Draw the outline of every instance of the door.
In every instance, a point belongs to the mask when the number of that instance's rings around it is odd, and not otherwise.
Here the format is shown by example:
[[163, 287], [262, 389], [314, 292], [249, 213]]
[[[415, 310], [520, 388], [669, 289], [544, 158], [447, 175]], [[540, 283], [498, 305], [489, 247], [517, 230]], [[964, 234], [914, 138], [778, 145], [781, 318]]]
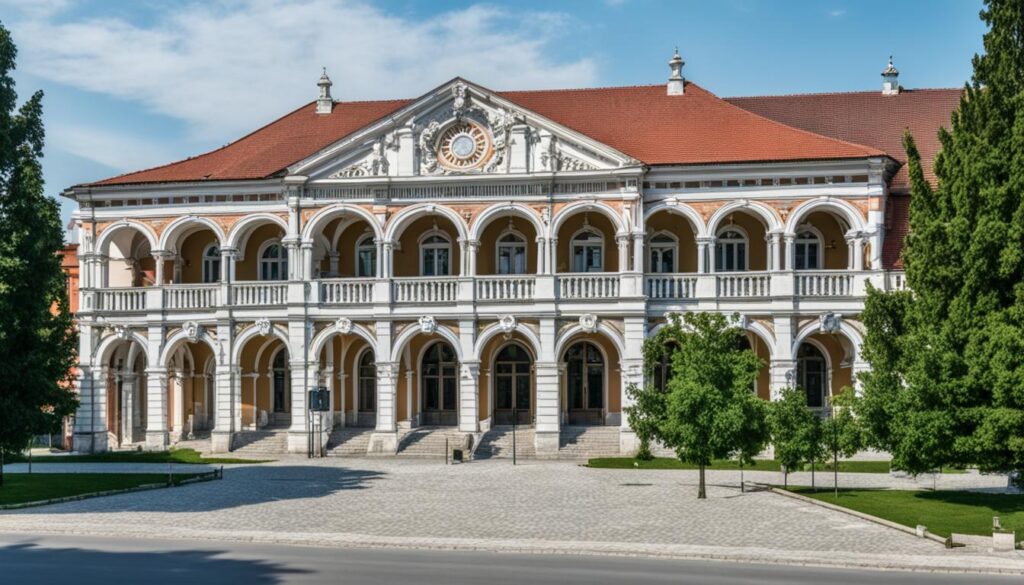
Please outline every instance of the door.
[[595, 344], [586, 341], [574, 344], [566, 353], [565, 358], [567, 369], [566, 383], [567, 387], [567, 425], [604, 424], [604, 404], [605, 366], [603, 356]]
[[527, 424], [532, 422], [531, 402], [532, 390], [531, 378], [532, 360], [528, 352], [520, 345], [514, 343], [505, 346], [496, 357], [494, 372], [494, 425]]
[[422, 377], [423, 425], [453, 426], [458, 423], [457, 406], [457, 363], [454, 350], [448, 342], [439, 342], [432, 345], [423, 356], [421, 367]]

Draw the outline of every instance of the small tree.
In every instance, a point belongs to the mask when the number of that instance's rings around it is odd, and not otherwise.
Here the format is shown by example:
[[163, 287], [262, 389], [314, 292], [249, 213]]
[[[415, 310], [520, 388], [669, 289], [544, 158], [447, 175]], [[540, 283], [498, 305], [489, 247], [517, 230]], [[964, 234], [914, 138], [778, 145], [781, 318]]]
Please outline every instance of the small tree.
[[737, 394], [736, 398], [738, 409], [742, 416], [739, 422], [739, 427], [735, 430], [737, 441], [735, 454], [740, 467], [740, 481], [741, 491], [745, 491], [743, 472], [746, 465], [757, 465], [754, 457], [763, 451], [767, 445], [771, 435], [770, 426], [768, 422], [768, 404], [751, 392]]
[[854, 409], [857, 398], [853, 390], [848, 387], [832, 398], [830, 406], [830, 416], [822, 422], [822, 439], [827, 450], [832, 454], [835, 494], [838, 498], [838, 463], [840, 455], [846, 458], [851, 457], [863, 448], [865, 433], [860, 420], [854, 415]]
[[788, 488], [788, 474], [791, 470], [799, 468], [814, 452], [815, 436], [815, 428], [819, 423], [817, 415], [808, 408], [805, 394], [801, 389], [785, 388], [780, 391], [779, 400], [772, 402], [769, 411], [769, 421], [776, 460], [782, 465], [784, 476], [784, 486]]
[[727, 457], [742, 446], [757, 444], [760, 426], [748, 418], [752, 411], [748, 399], [761, 362], [749, 349], [740, 349], [744, 333], [724, 316], [716, 313], [687, 313], [681, 320], [674, 315], [663, 329], [665, 339], [673, 339], [678, 345], [672, 356], [672, 369], [663, 400], [663, 414], [653, 416], [655, 437], [668, 447], [674, 449], [680, 460], [699, 466], [698, 499], [706, 498], [705, 470], [714, 460]]

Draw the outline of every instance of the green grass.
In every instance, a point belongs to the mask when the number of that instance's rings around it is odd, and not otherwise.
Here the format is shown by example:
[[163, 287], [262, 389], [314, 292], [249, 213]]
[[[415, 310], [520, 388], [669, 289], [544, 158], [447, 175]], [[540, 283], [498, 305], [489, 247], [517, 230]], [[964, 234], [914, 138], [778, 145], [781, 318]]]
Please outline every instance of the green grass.
[[953, 532], [964, 534], [991, 535], [992, 517], [999, 516], [1004, 529], [1015, 530], [1018, 535], [1024, 533], [1024, 494], [994, 494], [953, 491], [855, 490], [840, 490], [838, 500], [832, 490], [812, 491], [808, 488], [789, 488], [794, 492], [822, 501], [838, 505], [885, 519], [910, 527], [925, 525], [930, 532], [947, 538]]
[[[125, 489], [153, 483], [166, 483], [168, 474], [129, 474], [85, 473], [59, 474], [47, 473], [19, 474], [6, 473], [4, 477], [4, 484], [0, 489], [0, 505], [26, 503], [113, 490]], [[174, 474], [175, 483], [193, 477], [199, 474]]]
[[[265, 463], [273, 460], [263, 460], [217, 457], [204, 457], [198, 452], [192, 449], [183, 448], [166, 451], [119, 451], [90, 454], [56, 455], [33, 456], [32, 461], [38, 463], [165, 463], [188, 464], [224, 464], [247, 463]], [[10, 462], [28, 462], [27, 456], [22, 455], [15, 459]]]
[[[698, 469], [697, 465], [682, 462], [672, 458], [658, 458], [648, 461], [639, 460], [629, 457], [592, 458], [588, 462], [589, 467], [604, 469], [657, 469], [690, 470]], [[847, 473], [877, 473], [886, 474], [890, 472], [889, 461], [846, 461], [840, 460], [839, 465], [839, 471]], [[781, 471], [781, 465], [775, 460], [758, 460], [754, 466], [746, 466], [745, 470], [766, 471]], [[739, 464], [734, 460], [720, 460], [715, 462], [707, 469], [716, 470], [739, 470]], [[828, 473], [832, 471], [831, 461], [817, 466], [816, 471], [820, 473]], [[962, 469], [944, 469], [942, 473], [967, 473]], [[807, 464], [802, 471], [810, 471], [811, 467]]]

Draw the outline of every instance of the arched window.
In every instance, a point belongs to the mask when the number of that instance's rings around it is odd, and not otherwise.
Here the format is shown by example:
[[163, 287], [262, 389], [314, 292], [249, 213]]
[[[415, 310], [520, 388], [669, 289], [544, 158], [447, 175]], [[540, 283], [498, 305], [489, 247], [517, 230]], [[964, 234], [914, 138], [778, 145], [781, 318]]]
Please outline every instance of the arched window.
[[280, 281], [287, 280], [288, 276], [288, 262], [286, 249], [277, 241], [265, 246], [260, 256], [260, 280], [269, 281]]
[[525, 274], [527, 270], [526, 263], [527, 256], [526, 239], [518, 233], [510, 230], [504, 233], [497, 241], [496, 258], [497, 274]]
[[806, 229], [796, 234], [795, 245], [795, 251], [794, 270], [810, 270], [822, 268], [822, 250], [821, 239], [817, 232], [810, 229]]
[[449, 343], [442, 341], [430, 346], [423, 356], [421, 366], [422, 397], [425, 424], [446, 425], [457, 424], [457, 367], [456, 354]]
[[651, 273], [671, 273], [678, 272], [678, 265], [677, 261], [678, 251], [678, 242], [673, 236], [665, 232], [659, 232], [652, 237], [649, 242], [650, 265], [649, 269]]
[[734, 227], [728, 227], [718, 234], [716, 246], [715, 267], [716, 272], [724, 272], [743, 271], [747, 270], [747, 261], [748, 241], [746, 235]]
[[604, 401], [605, 365], [603, 356], [595, 344], [582, 340], [570, 347], [565, 354], [567, 370], [566, 380], [568, 400], [567, 409], [568, 424], [602, 424], [604, 420]]
[[814, 344], [805, 342], [799, 347], [797, 359], [797, 387], [801, 388], [806, 393], [808, 406], [812, 408], [822, 408], [825, 404], [827, 380], [827, 363], [822, 353]]
[[531, 397], [531, 356], [523, 347], [516, 343], [511, 343], [502, 348], [496, 357], [494, 369], [495, 414], [495, 424], [523, 423], [530, 421]]
[[356, 247], [356, 264], [357, 268], [356, 275], [359, 277], [376, 277], [377, 252], [373, 234], [368, 234], [359, 240]]
[[447, 236], [435, 229], [420, 241], [420, 275], [425, 276], [448, 276], [451, 272], [451, 244]]
[[212, 283], [219, 282], [220, 278], [221, 256], [218, 244], [211, 244], [204, 251], [202, 262], [202, 283]]
[[286, 351], [283, 348], [274, 355], [271, 370], [272, 368], [273, 391], [273, 413], [286, 413], [290, 411], [289, 404], [289, 387], [290, 383], [287, 366], [286, 357]]
[[376, 403], [376, 371], [373, 351], [367, 350], [361, 355], [358, 366], [358, 403], [360, 411], [375, 411]]
[[571, 239], [571, 246], [573, 261], [573, 272], [600, 272], [604, 271], [603, 256], [603, 248], [604, 240], [601, 234], [593, 228], [585, 227]]

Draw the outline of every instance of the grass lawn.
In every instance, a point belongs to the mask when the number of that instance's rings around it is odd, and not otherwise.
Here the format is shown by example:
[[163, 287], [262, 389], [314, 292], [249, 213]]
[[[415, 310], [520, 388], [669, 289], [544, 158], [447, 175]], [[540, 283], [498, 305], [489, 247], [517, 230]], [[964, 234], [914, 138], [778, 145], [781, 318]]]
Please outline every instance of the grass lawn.
[[830, 489], [814, 492], [807, 488], [789, 488], [794, 492], [822, 501], [835, 504], [911, 527], [921, 524], [926, 526], [930, 532], [945, 537], [954, 532], [964, 534], [991, 535], [992, 517], [999, 515], [1003, 528], [1016, 531], [1019, 538], [1024, 532], [1024, 494], [993, 494], [952, 491], [857, 490], [840, 490], [838, 500]]
[[[629, 457], [593, 458], [588, 461], [588, 467], [607, 469], [659, 469], [692, 470], [699, 469], [696, 465], [685, 463], [673, 458], [658, 458], [648, 461], [644, 461]], [[839, 472], [856, 473], [890, 473], [889, 461], [847, 461], [839, 460]], [[764, 471], [781, 471], [781, 465], [775, 460], [758, 460], [754, 466], [746, 466], [745, 470]], [[739, 470], [739, 464], [734, 460], [720, 460], [715, 462], [707, 469], [716, 470]], [[820, 473], [828, 473], [832, 471], [832, 463], [828, 462], [817, 466], [816, 471]], [[943, 473], [965, 473], [965, 470], [955, 469], [944, 469]], [[810, 465], [804, 467], [803, 471], [811, 471]]]
[[[24, 503], [105, 491], [131, 488], [147, 484], [167, 482], [167, 474], [121, 474], [99, 473], [89, 474], [85, 473], [59, 474], [48, 473], [18, 474], [6, 473], [4, 477], [4, 484], [0, 489], [0, 505]], [[175, 483], [193, 477], [198, 474], [174, 474]]]
[[[166, 463], [189, 464], [223, 464], [246, 463], [265, 463], [273, 460], [260, 460], [218, 457], [204, 457], [198, 452], [192, 449], [183, 448], [166, 451], [116, 451], [91, 454], [55, 455], [33, 456], [32, 461], [36, 463]], [[20, 456], [16, 459], [12, 459], [8, 462], [28, 462], [27, 456]]]

